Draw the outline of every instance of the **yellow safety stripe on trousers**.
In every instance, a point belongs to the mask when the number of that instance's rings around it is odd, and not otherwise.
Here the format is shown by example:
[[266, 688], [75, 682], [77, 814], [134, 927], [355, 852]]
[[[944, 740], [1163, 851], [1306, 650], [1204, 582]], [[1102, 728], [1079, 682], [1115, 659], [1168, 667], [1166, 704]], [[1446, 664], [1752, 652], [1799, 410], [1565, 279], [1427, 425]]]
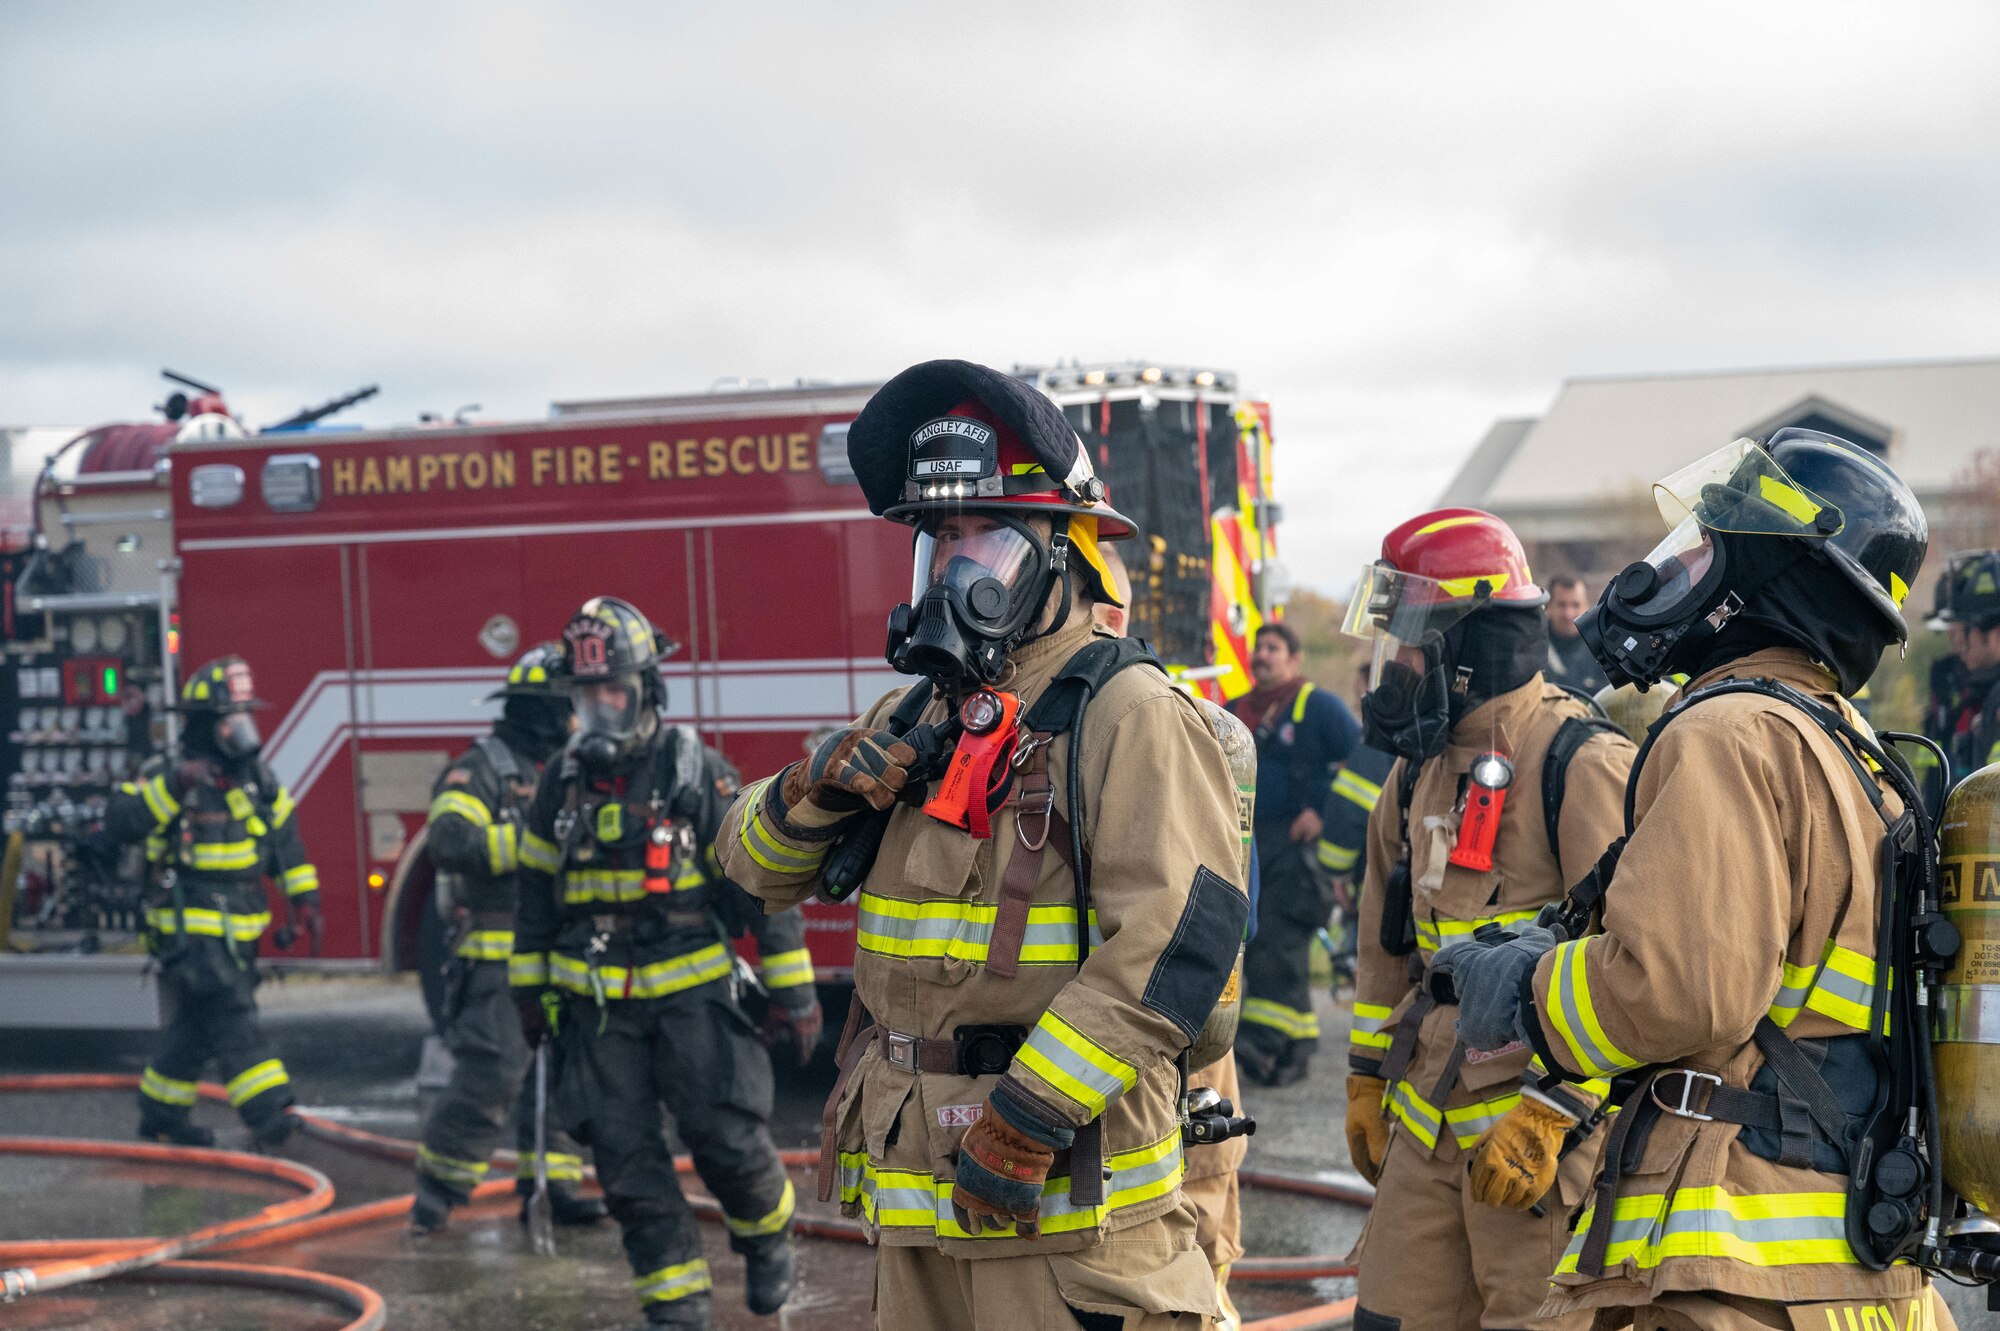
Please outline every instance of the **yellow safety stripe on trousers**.
[[252, 837], [261, 837], [268, 834], [269, 829], [257, 813], [254, 805], [247, 792], [239, 787], [230, 787], [225, 794], [225, 803], [232, 817], [244, 823], [246, 829]]
[[518, 855], [521, 866], [550, 874], [556, 873], [561, 865], [560, 849], [556, 844], [528, 830], [523, 830], [520, 837]]
[[170, 907], [152, 908], [147, 913], [148, 925], [157, 932], [165, 934], [177, 933], [184, 924], [186, 934], [226, 938], [241, 942], [256, 940], [269, 927], [270, 917], [268, 911], [245, 914], [224, 913], [213, 909], [187, 909], [179, 912]]
[[196, 1082], [168, 1078], [149, 1065], [143, 1072], [140, 1089], [143, 1096], [161, 1103], [175, 1106], [192, 1107], [198, 1098], [198, 1087]]
[[544, 953], [514, 953], [508, 959], [508, 973], [510, 985], [517, 986], [540, 987], [549, 984], [548, 954]]
[[180, 863], [201, 871], [222, 872], [244, 870], [256, 867], [260, 859], [256, 840], [247, 839], [233, 842], [193, 842], [181, 846]]
[[231, 1106], [240, 1107], [253, 1098], [288, 1084], [290, 1080], [288, 1073], [279, 1059], [268, 1059], [241, 1072], [227, 1082], [225, 1087]]
[[512, 930], [475, 930], [467, 935], [456, 950], [455, 955], [460, 958], [481, 961], [510, 961], [510, 977], [514, 936]]
[[1505, 927], [1534, 920], [1540, 912], [1538, 907], [1463, 920], [1438, 919], [1417, 921], [1417, 929], [1420, 946], [1425, 952], [1433, 952], [1446, 945], [1471, 938], [1477, 930], [1489, 924], [1495, 924]]
[[1350, 1045], [1359, 1048], [1387, 1051], [1393, 1043], [1393, 1033], [1390, 1028], [1394, 1009], [1390, 1006], [1358, 1002], [1354, 1004], [1349, 1039]]
[[1317, 842], [1317, 855], [1320, 866], [1331, 873], [1340, 874], [1350, 872], [1359, 860], [1360, 852], [1359, 847], [1345, 847], [1325, 838]]
[[[548, 1152], [543, 1155], [546, 1162], [546, 1176], [549, 1181], [560, 1183], [575, 1183], [583, 1181], [584, 1165], [580, 1156], [561, 1152]], [[532, 1180], [535, 1176], [536, 1153], [531, 1150], [521, 1152], [517, 1155], [516, 1178], [522, 1180]]]
[[1298, 1010], [1271, 1000], [1259, 998], [1247, 998], [1243, 1003], [1240, 1016], [1241, 1021], [1275, 1029], [1295, 1040], [1317, 1039], [1321, 1033], [1316, 1012]]
[[436, 822], [447, 815], [455, 815], [465, 820], [476, 828], [486, 828], [493, 824], [491, 812], [481, 800], [462, 790], [448, 789], [437, 795], [429, 806], [427, 821]]
[[488, 827], [485, 832], [486, 845], [490, 872], [494, 877], [503, 877], [515, 872], [519, 864], [519, 836], [517, 826], [511, 823], [500, 823]]
[[1587, 975], [1587, 947], [1599, 935], [1560, 944], [1553, 950], [1554, 961], [1547, 997], [1548, 1013], [1580, 1072], [1593, 1077], [1606, 1077], [1641, 1064], [1621, 1051], [1607, 1038], [1591, 1001]]
[[320, 884], [315, 864], [306, 863], [289, 869], [282, 874], [281, 879], [287, 897], [294, 897], [319, 890]]
[[281, 828], [288, 820], [296, 808], [296, 801], [287, 788], [281, 786], [271, 805], [271, 824], [273, 828]]
[[769, 824], [766, 815], [767, 789], [774, 776], [755, 783], [742, 797], [746, 811], [739, 828], [739, 841], [752, 860], [765, 869], [778, 874], [792, 876], [816, 873], [831, 849], [832, 842], [823, 843], [814, 848], [802, 849], [785, 842]]
[[[1864, 1034], [1868, 1031], [1877, 971], [1875, 959], [1827, 941], [1817, 966], [1798, 966], [1788, 962], [1784, 964], [1781, 988], [1768, 1012], [1772, 1021], [1781, 1028], [1788, 1028], [1803, 1009], [1810, 1009]], [[1893, 971], [1889, 980], [1893, 989]]]
[[1015, 1057], [1020, 1063], [1058, 1091], [1083, 1107], [1091, 1119], [1103, 1114], [1112, 1101], [1136, 1084], [1138, 1069], [1111, 1053], [1053, 1011], [1045, 1011]]
[[[1838, 1191], [1734, 1195], [1717, 1186], [1680, 1189], [1670, 1195], [1644, 1194], [1616, 1198], [1612, 1232], [1604, 1263], [1607, 1271], [1630, 1259], [1640, 1270], [1649, 1270], [1674, 1257], [1724, 1258], [1760, 1268], [1857, 1263], [1847, 1239], [1845, 1225], [1846, 1195]], [[1594, 1216], [1595, 1206], [1584, 1211], [1556, 1274], [1574, 1273]]]
[[488, 1171], [488, 1162], [463, 1160], [442, 1155], [434, 1151], [427, 1145], [421, 1145], [417, 1156], [416, 1167], [419, 1173], [452, 1185], [469, 1190], [482, 1182]]
[[[864, 891], [860, 896], [856, 940], [858, 950], [901, 959], [936, 958], [985, 964], [999, 907], [996, 902], [970, 902], [947, 898], [908, 901]], [[1074, 965], [1077, 957], [1074, 904], [1031, 904], [1018, 961], [1024, 965]], [[1092, 947], [1103, 944], [1094, 910], [1089, 918]]]
[[617, 966], [591, 966], [583, 960], [558, 953], [549, 955], [550, 983], [574, 993], [593, 997], [598, 992], [592, 981], [593, 972], [602, 985], [604, 996], [610, 999], [641, 999], [662, 997], [726, 977], [731, 971], [730, 952], [720, 942], [693, 952], [632, 968]]
[[1381, 797], [1383, 787], [1353, 771], [1343, 768], [1335, 777], [1332, 784], [1333, 793], [1347, 799], [1367, 812], [1372, 812]]
[[643, 1275], [635, 1276], [633, 1282], [641, 1304], [669, 1302], [712, 1289], [712, 1280], [706, 1259], [698, 1258], [694, 1261], [667, 1266]]
[[[858, 1204], [864, 1216], [882, 1228], [918, 1229], [955, 1240], [1017, 1238], [1011, 1224], [1000, 1230], [969, 1232], [958, 1225], [950, 1202], [956, 1180], [935, 1178], [929, 1172], [883, 1169], [870, 1162], [865, 1152], [842, 1152], [839, 1158], [842, 1204]], [[1179, 1186], [1182, 1170], [1180, 1135], [1176, 1132], [1147, 1146], [1113, 1154], [1104, 1162], [1108, 1174], [1102, 1205], [1081, 1208], [1069, 1200], [1069, 1176], [1052, 1177], [1044, 1183], [1039, 1210], [1039, 1231], [1046, 1234], [1092, 1229], [1102, 1224], [1110, 1213], [1170, 1194]]]
[[795, 1191], [791, 1180], [787, 1177], [779, 1203], [767, 1214], [757, 1219], [740, 1220], [724, 1212], [725, 1225], [734, 1236], [751, 1237], [775, 1234], [784, 1229], [791, 1219], [795, 1210]]
[[811, 955], [807, 948], [775, 953], [760, 958], [759, 972], [766, 989], [779, 989], [814, 984], [815, 976]]
[[169, 788], [163, 773], [137, 784], [127, 783], [121, 787], [124, 792], [137, 795], [143, 800], [158, 826], [164, 827], [179, 813], [181, 806]]

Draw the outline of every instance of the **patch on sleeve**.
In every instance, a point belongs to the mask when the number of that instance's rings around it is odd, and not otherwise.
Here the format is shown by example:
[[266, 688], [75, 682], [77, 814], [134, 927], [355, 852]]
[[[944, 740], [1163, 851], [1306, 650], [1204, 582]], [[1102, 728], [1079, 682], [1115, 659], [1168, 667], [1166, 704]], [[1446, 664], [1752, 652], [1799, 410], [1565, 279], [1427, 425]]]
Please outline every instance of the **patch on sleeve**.
[[455, 786], [468, 784], [472, 778], [472, 773], [464, 767], [453, 767], [446, 772], [444, 782], [447, 786]]
[[1215, 1007], [1231, 975], [1248, 920], [1249, 901], [1243, 892], [1204, 866], [1197, 870], [1175, 934], [1157, 961], [1142, 997], [1144, 1005], [1172, 1021], [1192, 1042]]

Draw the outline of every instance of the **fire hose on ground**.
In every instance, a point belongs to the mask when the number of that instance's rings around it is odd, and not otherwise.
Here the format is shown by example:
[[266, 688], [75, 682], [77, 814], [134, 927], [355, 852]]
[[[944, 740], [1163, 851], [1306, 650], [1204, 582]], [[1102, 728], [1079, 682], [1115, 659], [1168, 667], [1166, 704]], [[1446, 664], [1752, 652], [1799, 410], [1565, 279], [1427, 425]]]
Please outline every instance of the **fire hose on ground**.
[[[301, 1193], [252, 1213], [171, 1238], [52, 1239], [0, 1242], [0, 1299], [107, 1279], [142, 1279], [245, 1285], [305, 1296], [334, 1304], [354, 1316], [340, 1331], [377, 1331], [386, 1325], [382, 1296], [358, 1283], [306, 1270], [254, 1264], [187, 1260], [194, 1253], [236, 1252], [287, 1244], [338, 1230], [402, 1220], [413, 1202], [408, 1193], [335, 1210], [333, 1186], [321, 1172], [289, 1160], [215, 1148], [41, 1137], [0, 1137], [0, 1154], [126, 1160], [224, 1170], [289, 1183]], [[1335, 1174], [1309, 1177], [1247, 1169], [1238, 1173], [1242, 1185], [1362, 1207], [1372, 1205], [1373, 1191], [1356, 1176]], [[318, 1141], [401, 1163], [414, 1163], [419, 1145], [295, 1110], [300, 1130]], [[1230, 1267], [1231, 1281], [1296, 1281], [1353, 1276], [1354, 1267], [1334, 1256], [1246, 1257]], [[53, 1093], [137, 1090], [140, 1078], [124, 1074], [29, 1074], [0, 1077], [0, 1093]], [[1294, 1331], [1346, 1325], [1355, 1307], [1351, 1297], [1244, 1324], [1243, 1331]], [[849, 1243], [868, 1243], [869, 1229], [854, 1219], [799, 1215], [792, 1224], [804, 1236]], [[502, 1178], [481, 1184], [470, 1194], [474, 1207], [512, 1197], [514, 1182]], [[786, 1167], [810, 1168], [820, 1161], [817, 1150], [781, 1151]], [[719, 1221], [723, 1214], [714, 1199], [694, 1194], [688, 1198], [697, 1215]], [[227, 1103], [223, 1087], [202, 1082], [198, 1093], [205, 1099]], [[692, 1173], [691, 1160], [676, 1160], [678, 1172]], [[513, 1153], [502, 1151], [495, 1161], [511, 1162]]]

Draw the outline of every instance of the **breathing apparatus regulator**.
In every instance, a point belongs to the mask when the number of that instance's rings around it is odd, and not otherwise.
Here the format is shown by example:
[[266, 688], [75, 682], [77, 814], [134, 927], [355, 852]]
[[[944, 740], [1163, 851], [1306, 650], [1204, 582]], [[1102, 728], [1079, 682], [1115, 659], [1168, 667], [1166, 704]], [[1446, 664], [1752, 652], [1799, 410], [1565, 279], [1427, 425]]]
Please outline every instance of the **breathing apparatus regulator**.
[[587, 770], [605, 771], [631, 755], [658, 730], [667, 692], [657, 667], [679, 647], [656, 631], [643, 614], [625, 600], [601, 595], [585, 602], [563, 630], [561, 669], [579, 722], [572, 749], [579, 764]]

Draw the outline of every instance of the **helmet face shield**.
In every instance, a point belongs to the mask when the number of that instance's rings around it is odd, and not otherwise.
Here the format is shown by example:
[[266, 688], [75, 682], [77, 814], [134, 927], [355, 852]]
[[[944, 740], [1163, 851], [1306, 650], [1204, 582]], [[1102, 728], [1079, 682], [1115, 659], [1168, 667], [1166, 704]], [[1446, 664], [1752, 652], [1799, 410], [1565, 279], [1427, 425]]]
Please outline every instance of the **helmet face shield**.
[[1750, 439], [1739, 439], [1654, 484], [1654, 499], [1670, 531], [1691, 518], [1712, 531], [1825, 540], [1841, 533], [1846, 521], [1839, 507], [1793, 479], [1768, 451]]
[[1398, 661], [1420, 675], [1428, 658], [1434, 656], [1448, 629], [1486, 603], [1495, 589], [1489, 579], [1440, 580], [1404, 572], [1382, 563], [1370, 563], [1363, 568], [1343, 623], [1344, 633], [1374, 644], [1369, 687], [1380, 687], [1386, 665]]
[[583, 735], [595, 735], [618, 741], [628, 740], [637, 735], [644, 701], [644, 687], [637, 677], [628, 675], [577, 683], [571, 690], [577, 721], [577, 728]]

